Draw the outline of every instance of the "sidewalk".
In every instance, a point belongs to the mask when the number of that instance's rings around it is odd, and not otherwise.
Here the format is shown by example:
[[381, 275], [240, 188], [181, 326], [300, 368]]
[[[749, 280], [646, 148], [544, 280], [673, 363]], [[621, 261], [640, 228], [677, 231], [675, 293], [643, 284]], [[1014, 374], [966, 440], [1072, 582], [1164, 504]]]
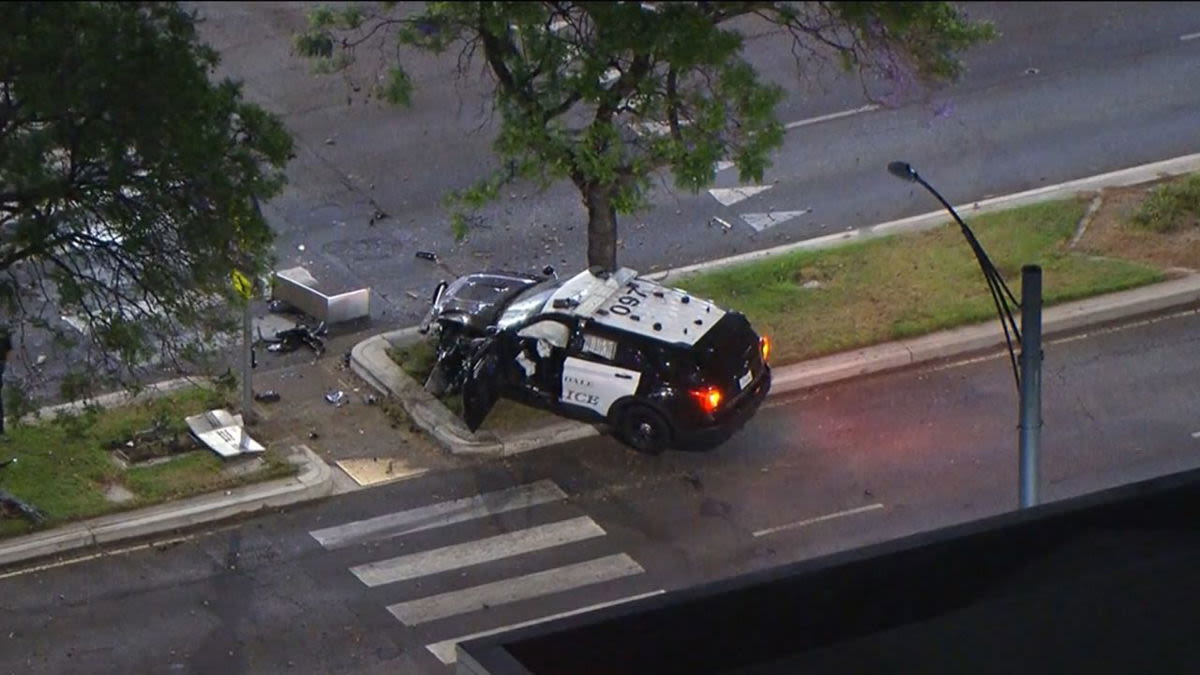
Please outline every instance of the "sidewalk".
[[[116, 514], [0, 542], [0, 566], [104, 544], [176, 530], [266, 508], [313, 500], [358, 487], [342, 470], [336, 470], [305, 445], [295, 445], [291, 460], [301, 467], [297, 477], [192, 498], [137, 511]], [[373, 336], [354, 345], [349, 359], [352, 370], [375, 389], [399, 399], [414, 422], [451, 455], [505, 456], [600, 434], [598, 427], [563, 420], [523, 433], [469, 432], [459, 419], [400, 370], [385, 353], [390, 346], [420, 338], [414, 327]], [[969, 354], [983, 353], [1003, 348], [1005, 338], [997, 320], [902, 341], [883, 344], [774, 369], [773, 396], [851, 378]], [[1047, 308], [1043, 314], [1043, 333], [1047, 337], [1124, 319], [1200, 304], [1200, 273], [1128, 291]], [[1063, 197], [1107, 187], [1123, 186], [1200, 170], [1200, 155], [1192, 155], [958, 207], [963, 212], [977, 213]], [[704, 263], [705, 270], [808, 248], [822, 248], [872, 237], [933, 227], [948, 219], [942, 211], [770, 249]], [[664, 281], [694, 270], [695, 266], [649, 275]]]

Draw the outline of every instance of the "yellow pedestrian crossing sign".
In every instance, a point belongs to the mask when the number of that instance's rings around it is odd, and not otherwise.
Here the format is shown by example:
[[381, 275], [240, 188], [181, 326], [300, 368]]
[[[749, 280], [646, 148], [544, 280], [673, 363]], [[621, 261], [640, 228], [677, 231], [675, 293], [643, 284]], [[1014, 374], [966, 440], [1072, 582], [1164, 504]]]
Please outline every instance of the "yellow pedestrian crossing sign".
[[235, 289], [245, 300], [251, 299], [253, 286], [251, 280], [245, 275], [235, 268], [232, 272], [232, 282]]

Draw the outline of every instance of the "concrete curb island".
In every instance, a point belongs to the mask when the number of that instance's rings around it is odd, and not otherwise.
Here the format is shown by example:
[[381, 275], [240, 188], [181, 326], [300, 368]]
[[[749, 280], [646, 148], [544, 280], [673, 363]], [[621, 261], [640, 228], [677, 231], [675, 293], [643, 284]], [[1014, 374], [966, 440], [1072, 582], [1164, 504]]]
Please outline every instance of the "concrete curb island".
[[[296, 477], [194, 497], [134, 511], [118, 513], [0, 542], [0, 567], [99, 545], [174, 531], [262, 509], [290, 505], [332, 495], [335, 487], [333, 469], [307, 446], [296, 446], [289, 460], [302, 468]], [[351, 369], [376, 389], [399, 399], [416, 424], [454, 455], [505, 456], [600, 434], [600, 426], [564, 421], [522, 433], [469, 432], [459, 418], [412, 380], [387, 355], [388, 348], [421, 338], [414, 327], [373, 336], [352, 347]], [[1005, 340], [996, 320], [991, 322], [879, 345], [774, 369], [773, 397], [819, 385], [936, 360], [1001, 349]], [[1043, 330], [1047, 337], [1098, 324], [1200, 304], [1200, 274], [1191, 274], [1171, 281], [1048, 308], [1043, 313]], [[1200, 170], [1200, 153], [961, 206], [959, 211], [974, 214], [1054, 199], [1105, 188], [1130, 185]], [[783, 246], [647, 275], [668, 284], [682, 276], [806, 249], [820, 249], [874, 237], [931, 228], [947, 221], [943, 212], [930, 213]], [[183, 384], [172, 382], [151, 386], [148, 395]], [[128, 400], [130, 396], [117, 392], [103, 402], [116, 404]], [[48, 416], [74, 408], [77, 404], [65, 404], [43, 412]]]

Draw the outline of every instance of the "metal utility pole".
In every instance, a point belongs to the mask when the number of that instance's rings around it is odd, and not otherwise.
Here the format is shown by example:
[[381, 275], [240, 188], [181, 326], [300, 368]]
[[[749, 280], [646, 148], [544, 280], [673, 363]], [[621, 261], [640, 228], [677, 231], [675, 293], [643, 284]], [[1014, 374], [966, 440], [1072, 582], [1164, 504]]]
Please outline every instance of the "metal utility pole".
[[1020, 472], [1020, 507], [1025, 508], [1038, 504], [1038, 474], [1041, 419], [1041, 363], [1043, 358], [1041, 341], [1042, 271], [1038, 265], [1027, 265], [1022, 268], [1021, 336], [1020, 452], [1019, 462]]
[[[1037, 505], [1037, 473], [1041, 420], [1041, 365], [1042, 359], [1041, 336], [1041, 268], [1035, 265], [1024, 266], [1022, 272], [1021, 327], [1017, 327], [1010, 305], [1017, 301], [974, 234], [949, 203], [906, 162], [896, 161], [888, 164], [888, 171], [901, 179], [920, 184], [935, 196], [956, 221], [976, 257], [987, 282], [1004, 330], [1011, 363], [1020, 399], [1019, 470], [1019, 499], [1021, 508]], [[1021, 346], [1020, 367], [1013, 346], [1014, 340]]]

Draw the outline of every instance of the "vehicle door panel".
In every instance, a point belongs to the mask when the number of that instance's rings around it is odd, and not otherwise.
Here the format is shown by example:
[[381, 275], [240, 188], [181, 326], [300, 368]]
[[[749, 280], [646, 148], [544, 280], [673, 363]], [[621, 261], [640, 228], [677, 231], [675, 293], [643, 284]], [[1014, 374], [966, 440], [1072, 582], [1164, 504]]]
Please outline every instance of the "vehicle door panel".
[[481, 339], [475, 346], [465, 365], [468, 370], [462, 393], [464, 423], [473, 433], [480, 427], [500, 396], [502, 385], [502, 373], [499, 364], [499, 351], [500, 341], [493, 337]]

